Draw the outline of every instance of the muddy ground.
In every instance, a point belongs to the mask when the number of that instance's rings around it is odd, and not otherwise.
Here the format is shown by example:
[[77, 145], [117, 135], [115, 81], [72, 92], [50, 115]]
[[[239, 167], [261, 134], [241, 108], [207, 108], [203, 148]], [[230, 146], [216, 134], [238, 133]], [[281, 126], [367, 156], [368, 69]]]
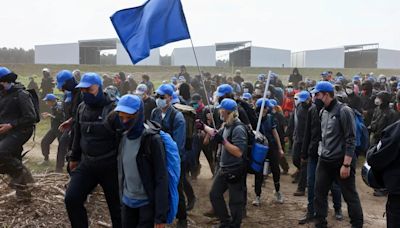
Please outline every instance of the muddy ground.
[[[4, 176], [0, 181], [0, 227], [69, 227], [68, 221], [64, 207], [62, 194], [65, 189], [64, 185], [68, 179], [67, 175], [54, 175], [50, 173], [54, 167], [41, 168], [34, 164], [42, 159], [40, 150], [37, 145], [34, 150], [27, 156], [28, 164], [34, 171], [39, 182], [33, 189], [33, 199], [29, 202], [18, 202], [12, 190], [4, 184]], [[314, 226], [312, 224], [304, 225], [298, 225], [298, 219], [306, 213], [307, 197], [297, 197], [293, 196], [297, 186], [291, 183], [292, 178], [288, 175], [281, 177], [281, 189], [285, 198], [284, 204], [277, 204], [273, 202], [273, 187], [272, 178], [268, 179], [262, 193], [262, 203], [260, 207], [255, 207], [250, 204], [254, 198], [254, 178], [250, 175], [248, 179], [248, 196], [247, 213], [248, 217], [243, 220], [243, 227], [302, 227], [306, 228]], [[191, 181], [198, 199], [194, 208], [189, 214], [190, 227], [210, 227], [214, 224], [219, 224], [216, 220], [203, 216], [204, 212], [211, 208], [208, 195], [212, 181], [211, 174], [204, 156], [201, 157], [202, 168], [201, 173], [197, 180]], [[372, 190], [363, 183], [358, 168], [357, 177], [357, 186], [364, 212], [365, 228], [371, 228], [386, 227], [384, 214], [386, 197], [372, 197]], [[91, 198], [87, 204], [90, 219], [91, 227], [105, 227], [110, 224], [108, 212], [101, 191], [97, 191]], [[345, 228], [350, 227], [346, 204], [343, 202], [342, 208], [345, 217], [344, 221], [335, 221], [331, 200], [329, 200], [329, 227], [340, 227]], [[55, 160], [55, 144], [52, 148], [51, 160]], [[290, 172], [294, 171], [293, 167]]]

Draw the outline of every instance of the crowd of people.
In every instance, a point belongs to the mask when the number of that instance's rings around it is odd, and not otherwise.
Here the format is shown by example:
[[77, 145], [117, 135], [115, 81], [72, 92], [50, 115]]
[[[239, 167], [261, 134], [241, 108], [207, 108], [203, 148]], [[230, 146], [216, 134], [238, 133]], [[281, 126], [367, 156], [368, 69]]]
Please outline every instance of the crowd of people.
[[[212, 207], [203, 215], [218, 218], [221, 224], [217, 227], [240, 227], [246, 212], [248, 194], [247, 177], [254, 174], [254, 198], [251, 204], [257, 207], [262, 206], [261, 194], [266, 178], [272, 175], [274, 187], [274, 201], [280, 205], [286, 202], [281, 190], [280, 176], [289, 174], [288, 153], [296, 170], [291, 174], [297, 189], [292, 195], [299, 197], [307, 195], [308, 202], [306, 215], [298, 220], [300, 225], [314, 221], [317, 227], [327, 227], [328, 195], [331, 190], [336, 220], [343, 220], [342, 197], [347, 204], [351, 227], [362, 227], [364, 222], [363, 212], [356, 186], [357, 157], [368, 155], [370, 146], [378, 150], [390, 140], [383, 141], [388, 127], [398, 132], [400, 104], [400, 78], [393, 76], [363, 74], [347, 77], [339, 72], [335, 75], [330, 71], [322, 72], [318, 81], [303, 77], [296, 67], [285, 84], [279, 75], [274, 73], [260, 74], [254, 82], [244, 80], [241, 70], [235, 70], [234, 76], [214, 75], [207, 72], [192, 77], [182, 65], [179, 73], [155, 88], [148, 75], [142, 75], [140, 83], [133, 76], [120, 72], [113, 77], [96, 73], [64, 70], [57, 72], [55, 79], [51, 78], [50, 69], [44, 68], [40, 89], [32, 77], [27, 88], [17, 82], [17, 74], [4, 67], [0, 67], [0, 173], [11, 176], [10, 186], [16, 189], [17, 196], [30, 197], [28, 185], [34, 182], [30, 171], [22, 162], [22, 147], [33, 134], [35, 124], [41, 119], [51, 118], [50, 128], [42, 139], [41, 148], [44, 159], [42, 164], [48, 164], [51, 143], [58, 138], [57, 160], [55, 172], [63, 172], [65, 161], [70, 178], [65, 195], [65, 205], [72, 227], [88, 227], [88, 218], [84, 204], [87, 197], [98, 184], [102, 187], [109, 209], [113, 227], [162, 227], [171, 222], [171, 214], [177, 219], [177, 228], [188, 226], [187, 212], [194, 208], [197, 200], [192, 183], [204, 168], [199, 161], [201, 153], [205, 155], [213, 177], [209, 197]], [[400, 172], [393, 164], [400, 159], [398, 142], [394, 141], [398, 147], [392, 148], [392, 160], [383, 166], [371, 158], [371, 168], [382, 176], [384, 184], [374, 190], [374, 196], [388, 196], [387, 213], [387, 227], [400, 227], [400, 193], [399, 176], [393, 178], [393, 173]], [[260, 171], [250, 173], [248, 168], [252, 150], [251, 139], [256, 128], [265, 137], [268, 147], [268, 153]], [[229, 211], [223, 197], [229, 191]], [[53, 93], [55, 88], [62, 92], [63, 96], [57, 96]], [[387, 179], [385, 173], [387, 166], [392, 173]], [[173, 161], [174, 153], [178, 158]]]

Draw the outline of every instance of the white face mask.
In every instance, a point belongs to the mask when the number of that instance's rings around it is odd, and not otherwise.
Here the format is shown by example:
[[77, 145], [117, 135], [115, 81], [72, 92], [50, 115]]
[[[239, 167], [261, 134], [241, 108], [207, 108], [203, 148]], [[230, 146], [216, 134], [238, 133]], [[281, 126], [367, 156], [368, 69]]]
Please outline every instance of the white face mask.
[[348, 88], [346, 88], [346, 94], [353, 94], [354, 93], [352, 89]]
[[377, 98], [374, 100], [374, 102], [376, 106], [380, 106], [382, 103], [381, 99]]
[[162, 108], [162, 109], [166, 107], [167, 106], [167, 102], [166, 99], [162, 99], [158, 98], [157, 97], [156, 102], [157, 107]]
[[293, 91], [293, 88], [287, 88], [287, 92], [290, 93], [294, 92]]
[[243, 91], [244, 93], [248, 93], [249, 92], [248, 88], [244, 88]]
[[297, 105], [300, 104], [299, 100], [297, 99], [295, 99], [295, 106], [299, 106]]

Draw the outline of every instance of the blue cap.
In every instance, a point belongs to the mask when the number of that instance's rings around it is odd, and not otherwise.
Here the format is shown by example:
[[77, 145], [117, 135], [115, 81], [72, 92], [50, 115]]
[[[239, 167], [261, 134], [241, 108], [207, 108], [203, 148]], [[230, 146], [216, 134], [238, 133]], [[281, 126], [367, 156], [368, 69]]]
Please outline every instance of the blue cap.
[[376, 81], [375, 77], [371, 76], [369, 76], [368, 79], [369, 81], [374, 82]]
[[326, 71], [322, 72], [320, 75], [323, 77], [324, 77], [328, 76], [328, 72]]
[[186, 82], [186, 78], [183, 76], [179, 76], [179, 81], [184, 82]]
[[172, 96], [174, 92], [173, 87], [172, 88], [171, 84], [162, 84], [156, 91], [156, 93], [160, 95], [164, 95], [166, 94], [170, 96]]
[[102, 85], [102, 80], [100, 76], [97, 73], [89, 72], [83, 75], [80, 82], [76, 87], [77, 88], [88, 88], [93, 85], [103, 86]]
[[273, 72], [272, 71], [270, 75], [271, 77], [272, 78], [278, 78], [279, 75]]
[[398, 82], [397, 87], [397, 89], [400, 89], [400, 82]]
[[174, 92], [172, 96], [171, 104], [172, 103], [173, 104], [180, 103], [180, 99], [179, 98], [178, 93]]
[[265, 80], [265, 76], [266, 78], [265, 74], [259, 74], [257, 78], [259, 79], [257, 80]]
[[140, 98], [139, 97], [135, 95], [134, 95], [129, 94], [125, 95], [120, 98], [114, 111], [119, 112], [123, 112], [129, 114], [134, 114], [140, 109], [141, 103], [142, 102]]
[[302, 91], [298, 93], [298, 101], [300, 102], [304, 102], [310, 98], [310, 93], [307, 91]]
[[176, 82], [178, 80], [177, 77], [173, 76], [172, 78], [171, 76], [171, 82]]
[[325, 81], [321, 81], [317, 83], [315, 88], [310, 92], [313, 94], [320, 92], [332, 92], [334, 91], [334, 87], [333, 86], [330, 82]]
[[0, 78], [1, 78], [11, 73], [12, 73], [12, 71], [5, 67], [0, 67]]
[[339, 76], [336, 78], [336, 82], [341, 82], [345, 80], [344, 76]]
[[272, 108], [274, 107], [271, 103], [269, 99], [265, 98], [259, 98], [256, 102], [256, 107], [259, 108], [261, 107], [263, 102], [264, 102], [264, 107], [267, 108]]
[[56, 77], [57, 83], [56, 87], [58, 88], [56, 89], [61, 89], [63, 85], [64, 85], [66, 81], [73, 78], [73, 75], [71, 71], [67, 70], [61, 70], [61, 71], [57, 73]]
[[72, 102], [72, 92], [68, 91], [66, 91], [64, 95], [65, 99], [64, 100], [65, 103], [69, 103]]
[[269, 99], [269, 101], [272, 107], [276, 107], [278, 104], [276, 100], [274, 99]]
[[221, 104], [218, 105], [217, 108], [222, 109], [229, 111], [235, 111], [237, 107], [237, 103], [232, 99], [228, 98], [226, 98], [222, 100]]
[[228, 84], [224, 84], [220, 85], [217, 89], [217, 97], [223, 97], [224, 95], [233, 93], [233, 87]]
[[243, 93], [242, 98], [243, 99], [245, 99], [250, 100], [252, 97], [253, 96], [249, 93]]
[[43, 101], [53, 101], [57, 100], [57, 97], [53, 94], [48, 94], [44, 97]]

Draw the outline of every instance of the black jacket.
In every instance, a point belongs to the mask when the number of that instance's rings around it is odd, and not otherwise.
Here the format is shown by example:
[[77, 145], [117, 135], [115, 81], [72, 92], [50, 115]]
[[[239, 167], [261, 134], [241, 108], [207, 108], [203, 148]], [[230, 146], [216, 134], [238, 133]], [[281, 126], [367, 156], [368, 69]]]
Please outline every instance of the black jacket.
[[116, 129], [120, 129], [121, 124], [117, 113], [111, 112], [114, 108], [114, 103], [104, 94], [104, 99], [102, 104], [97, 106], [91, 106], [87, 105], [83, 102], [79, 105], [74, 124], [74, 133], [73, 138], [71, 160], [74, 161], [79, 161], [82, 156], [89, 161], [111, 160], [116, 159], [117, 154], [118, 142], [117, 138], [118, 136]]
[[[292, 117], [291, 121], [294, 121], [293, 127], [294, 125], [293, 139], [295, 142], [299, 142], [300, 143], [303, 141], [305, 129], [306, 122], [308, 110], [310, 106], [309, 104], [304, 103], [300, 103], [296, 108], [294, 114], [293, 119]], [[297, 115], [297, 124], [295, 120]]]
[[10, 90], [6, 91], [0, 92], [0, 124], [5, 124], [9, 123], [13, 126], [13, 130], [23, 129], [33, 127], [36, 117], [36, 113], [29, 92], [27, 92], [21, 84], [15, 84]]
[[[168, 192], [168, 177], [167, 164], [164, 145], [159, 134], [161, 127], [155, 122], [148, 123], [150, 127], [145, 129], [142, 135], [141, 144], [136, 158], [139, 174], [150, 203], [154, 206], [154, 223], [159, 224], [166, 224], [169, 207], [168, 200], [169, 193]], [[122, 147], [120, 144], [118, 152], [118, 163], [119, 170], [118, 175], [120, 196], [122, 197], [124, 179], [124, 175], [122, 165], [122, 160], [121, 153]]]
[[400, 146], [400, 121], [398, 121], [384, 129], [382, 133], [382, 137], [379, 143], [375, 152], [371, 153], [372, 151], [368, 151], [367, 155], [367, 159], [368, 163], [371, 167], [374, 173], [378, 173], [383, 180], [384, 184], [386, 188], [390, 194], [400, 194], [400, 150], [399, 152]]
[[381, 137], [382, 132], [385, 128], [398, 120], [398, 116], [397, 112], [392, 109], [388, 107], [384, 108], [376, 107], [378, 108], [375, 108], [373, 116], [370, 127], [371, 132], [375, 134], [373, 136], [372, 144], [377, 144]]
[[303, 141], [301, 153], [301, 158], [305, 160], [309, 157], [312, 158], [317, 159], [318, 157], [318, 151], [319, 143], [321, 140], [321, 124], [319, 114], [320, 110], [318, 110], [317, 106], [313, 104], [312, 104], [308, 111]]

